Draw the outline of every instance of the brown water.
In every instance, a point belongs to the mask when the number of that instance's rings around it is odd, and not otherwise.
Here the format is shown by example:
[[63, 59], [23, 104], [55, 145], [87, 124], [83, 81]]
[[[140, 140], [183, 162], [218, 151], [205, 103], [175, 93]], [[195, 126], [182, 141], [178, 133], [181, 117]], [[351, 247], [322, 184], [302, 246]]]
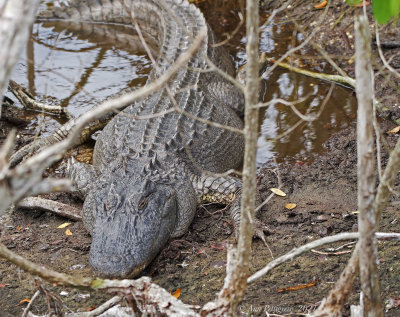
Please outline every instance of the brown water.
[[[12, 76], [15, 81], [28, 88], [40, 100], [50, 104], [60, 104], [66, 107], [72, 115], [77, 116], [87, 111], [102, 100], [127, 87], [138, 87], [145, 84], [151, 64], [140, 45], [131, 45], [135, 42], [129, 38], [130, 45], [125, 44], [126, 40], [115, 26], [109, 26], [111, 32], [121, 36], [109, 39], [95, 34], [78, 33], [66, 30], [63, 24], [38, 23], [33, 26], [32, 36]], [[356, 101], [351, 90], [335, 84], [332, 94], [319, 118], [312, 122], [303, 122], [292, 132], [279, 140], [272, 140], [292, 127], [299, 119], [288, 106], [275, 102], [263, 109], [260, 119], [261, 128], [258, 143], [257, 161], [259, 165], [273, 162], [273, 158], [280, 162], [305, 162], [323, 150], [323, 144], [332, 134], [349, 125], [354, 119]], [[313, 114], [317, 113], [332, 84], [293, 73], [279, 67], [269, 75], [264, 72], [262, 84], [262, 99], [266, 102], [274, 98], [280, 98], [290, 101], [297, 100], [308, 96], [306, 100], [296, 105], [300, 112]], [[221, 39], [235, 28], [239, 20], [239, 6], [230, 1], [206, 1], [199, 4], [212, 28]], [[292, 26], [276, 22], [262, 29], [260, 49], [270, 57], [279, 58], [286, 50], [302, 40], [302, 35], [294, 32]], [[244, 26], [226, 45], [237, 67], [246, 63]], [[32, 121], [30, 129], [40, 129], [43, 135], [48, 134], [64, 121], [52, 116], [36, 116]], [[322, 65], [321, 71], [330, 71]], [[311, 52], [303, 51], [300, 53], [309, 55]], [[262, 12], [262, 19], [269, 13]]]

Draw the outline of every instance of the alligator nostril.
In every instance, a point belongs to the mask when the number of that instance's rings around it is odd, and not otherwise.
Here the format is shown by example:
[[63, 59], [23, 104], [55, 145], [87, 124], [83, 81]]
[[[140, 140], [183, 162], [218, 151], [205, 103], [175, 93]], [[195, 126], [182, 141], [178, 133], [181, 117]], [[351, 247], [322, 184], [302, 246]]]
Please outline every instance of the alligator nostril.
[[107, 261], [113, 264], [123, 264], [125, 262], [123, 257], [120, 255], [113, 255], [110, 257], [107, 258], [109, 259], [104, 259]]

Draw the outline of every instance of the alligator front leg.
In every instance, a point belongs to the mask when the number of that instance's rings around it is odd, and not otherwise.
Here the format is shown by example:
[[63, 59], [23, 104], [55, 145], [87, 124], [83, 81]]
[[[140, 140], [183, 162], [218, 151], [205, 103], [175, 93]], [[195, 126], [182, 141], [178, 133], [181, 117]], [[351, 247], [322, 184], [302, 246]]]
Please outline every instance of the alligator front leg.
[[79, 196], [83, 199], [87, 196], [93, 184], [97, 177], [96, 173], [93, 166], [89, 164], [79, 162], [72, 157], [68, 161], [66, 176], [72, 180]]
[[[68, 137], [71, 131], [74, 127], [77, 119], [75, 118], [69, 121], [65, 124], [56, 130], [50, 135], [44, 138], [39, 138], [35, 140], [29, 144], [23, 147], [11, 156], [10, 161], [10, 165], [14, 166], [24, 159], [55, 143], [59, 142]], [[114, 114], [107, 114], [107, 115], [89, 124], [86, 128], [82, 130], [80, 137], [74, 145], [77, 146], [85, 142], [90, 139], [91, 135], [95, 132], [103, 128], [111, 118]]]

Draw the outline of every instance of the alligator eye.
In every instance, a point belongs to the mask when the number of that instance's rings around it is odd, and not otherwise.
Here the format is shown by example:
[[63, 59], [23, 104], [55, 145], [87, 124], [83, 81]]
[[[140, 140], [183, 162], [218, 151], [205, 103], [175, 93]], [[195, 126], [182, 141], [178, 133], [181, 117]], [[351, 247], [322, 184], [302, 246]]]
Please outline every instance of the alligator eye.
[[141, 210], [145, 208], [147, 204], [147, 197], [142, 197], [138, 205], [138, 209]]

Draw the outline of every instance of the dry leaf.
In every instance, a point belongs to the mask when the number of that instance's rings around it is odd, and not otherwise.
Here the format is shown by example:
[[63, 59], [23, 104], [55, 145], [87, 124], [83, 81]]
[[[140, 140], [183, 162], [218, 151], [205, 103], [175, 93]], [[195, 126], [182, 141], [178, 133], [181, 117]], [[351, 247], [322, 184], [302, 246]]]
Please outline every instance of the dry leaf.
[[284, 197], [286, 196], [286, 193], [285, 193], [281, 190], [277, 188], [271, 188], [270, 190], [275, 194], [279, 196]]
[[23, 229], [19, 226], [18, 226], [15, 228], [19, 231], [21, 231]]
[[88, 312], [92, 311], [98, 307], [95, 305], [93, 305], [86, 309], [87, 313]]
[[65, 234], [69, 236], [72, 236], [73, 235], [72, 232], [68, 229], [66, 229]]
[[326, 7], [327, 3], [327, 1], [325, 0], [320, 3], [316, 5], [314, 5], [314, 8], [317, 9], [321, 9], [325, 7]]
[[31, 300], [28, 298], [22, 300], [17, 304], [19, 305], [23, 303], [29, 303]]
[[215, 244], [211, 244], [211, 248], [213, 249], [222, 250], [226, 247], [225, 246], [224, 244], [216, 243]]
[[297, 205], [293, 203], [287, 203], [286, 205], [285, 203], [285, 208], [286, 208], [290, 210], [294, 209], [294, 207], [295, 209]]
[[400, 126], [398, 126], [394, 128], [393, 129], [386, 132], [388, 134], [395, 134], [399, 132], [400, 130]]
[[70, 223], [66, 222], [68, 223], [64, 223], [58, 226], [57, 228], [62, 229], [62, 228], [66, 228], [68, 226], [72, 224]]
[[56, 245], [63, 242], [63, 240], [61, 239], [59, 240], [55, 240], [57, 241], [50, 242], [50, 245]]
[[181, 294], [181, 289], [179, 288], [171, 295], [175, 297], [175, 298], [179, 298]]
[[197, 255], [202, 254], [206, 254], [206, 251], [204, 249], [200, 249], [196, 254]]
[[4, 284], [0, 284], [0, 288], [1, 288], [11, 285], [7, 283], [6, 283]]
[[301, 289], [308, 288], [312, 287], [316, 285], [317, 280], [314, 276], [314, 278], [310, 283], [304, 284], [300, 284], [298, 285], [285, 288], [280, 289], [279, 288], [277, 292], [281, 293], [283, 292], [292, 291], [296, 291]]

